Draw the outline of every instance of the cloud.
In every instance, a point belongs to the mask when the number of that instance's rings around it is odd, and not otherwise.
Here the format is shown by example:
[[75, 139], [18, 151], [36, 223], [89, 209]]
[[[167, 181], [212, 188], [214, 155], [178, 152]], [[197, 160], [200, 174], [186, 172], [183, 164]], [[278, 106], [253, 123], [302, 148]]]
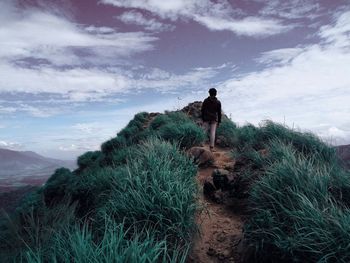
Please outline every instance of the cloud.
[[147, 30], [150, 31], [158, 32], [165, 31], [171, 31], [175, 29], [175, 25], [165, 24], [160, 22], [153, 18], [147, 19], [142, 13], [134, 11], [128, 11], [117, 17], [119, 19], [126, 24], [132, 24], [142, 26]]
[[60, 146], [59, 149], [60, 151], [69, 152], [81, 152], [90, 151], [94, 151], [99, 149], [99, 145], [95, 145], [77, 144], [72, 144], [68, 145]]
[[296, 26], [294, 25], [284, 25], [278, 20], [274, 19], [270, 19], [255, 17], [246, 17], [242, 19], [226, 19], [208, 16], [201, 16], [198, 15], [194, 16], [195, 21], [196, 21], [206, 26], [211, 30], [217, 31], [226, 30], [231, 31], [240, 36], [260, 37], [264, 37], [278, 34], [289, 31]]
[[130, 80], [133, 87], [140, 90], [150, 89], [165, 93], [173, 91], [180, 91], [182, 92], [187, 89], [193, 91], [197, 89], [201, 89], [208, 86], [210, 81], [219, 73], [220, 69], [217, 67], [208, 67], [206, 68], [195, 68], [190, 70], [184, 74], [175, 74], [156, 68], [151, 69], [147, 72], [143, 73], [136, 79]]
[[[68, 69], [64, 70], [47, 67], [29, 68], [23, 68], [14, 66], [0, 65], [0, 93], [5, 94], [10, 94], [14, 93], [22, 94], [21, 99], [16, 100], [0, 101], [0, 113], [13, 113], [24, 112], [36, 117], [47, 117], [73, 110], [76, 103], [78, 107], [81, 103], [98, 102], [108, 102], [119, 103], [122, 101], [119, 95], [137, 91], [152, 90], [167, 93], [185, 89], [190, 90], [194, 87], [198, 89], [208, 86], [211, 80], [224, 68], [229, 66], [225, 65], [217, 67], [195, 68], [184, 74], [176, 74], [156, 68], [143, 68], [141, 72], [137, 73], [132, 71], [122, 71], [104, 70], [96, 68], [85, 69], [79, 68]], [[35, 99], [34, 95], [42, 99]], [[32, 97], [27, 95], [32, 93]]]
[[91, 123], [78, 123], [72, 126], [72, 128], [80, 132], [88, 134], [92, 134], [97, 132], [102, 129], [101, 128], [102, 125], [100, 123], [95, 122]]
[[313, 19], [317, 17], [316, 15], [321, 8], [319, 1], [315, 0], [291, 0], [287, 1], [279, 0], [271, 0], [267, 1], [263, 0], [254, 0], [257, 2], [264, 3], [264, 7], [260, 10], [260, 14], [265, 16], [269, 16], [273, 15], [281, 18], [292, 19]]
[[346, 12], [338, 14], [338, 18], [336, 20], [333, 25], [329, 25], [323, 26], [319, 32], [319, 36], [324, 39], [325, 43], [336, 45], [337, 47], [344, 48], [349, 48], [350, 46], [349, 42], [350, 38], [350, 11], [346, 11]]
[[67, 98], [71, 101], [95, 101], [109, 96], [111, 93], [122, 92], [127, 85], [127, 80], [122, 76], [94, 68], [90, 69], [84, 69], [78, 68], [63, 70], [47, 67], [41, 67], [32, 69], [6, 65], [0, 65], [0, 92], [23, 92], [35, 94], [42, 93], [58, 94], [62, 96], [62, 98]]
[[[311, 128], [319, 134], [324, 134], [329, 127], [336, 127], [340, 130], [349, 130], [350, 100], [349, 88], [350, 84], [350, 36], [346, 23], [349, 13], [343, 13], [338, 16], [334, 24], [321, 28], [319, 34], [327, 40], [332, 40], [325, 43], [304, 46], [291, 49], [279, 49], [264, 53], [257, 59], [264, 63], [268, 62], [262, 70], [235, 77], [225, 82], [219, 88], [219, 94], [223, 97], [224, 105], [227, 105], [226, 111], [231, 114], [238, 122], [243, 123], [247, 120], [256, 123], [267, 118], [282, 122], [287, 115], [286, 121], [291, 127], [295, 124], [306, 129]], [[323, 123], [326, 125], [319, 128], [318, 123]], [[270, 64], [271, 61], [278, 61], [278, 64]], [[350, 136], [347, 141], [350, 142]]]
[[0, 113], [3, 114], [7, 114], [11, 113], [16, 112], [16, 108], [12, 107], [5, 107], [0, 105]]
[[10, 62], [26, 59], [40, 59], [55, 65], [74, 65], [85, 60], [80, 58], [79, 53], [85, 50], [84, 57], [88, 56], [91, 60], [99, 51], [102, 48], [110, 53], [113, 52], [114, 60], [118, 56], [127, 56], [136, 53], [152, 49], [152, 42], [158, 39], [141, 32], [128, 32], [124, 33], [116, 32], [113, 28], [103, 27], [98, 27], [91, 25], [87, 26], [83, 26], [73, 22], [61, 16], [59, 17], [46, 11], [34, 9], [28, 9], [20, 10], [3, 3], [0, 6], [0, 17], [5, 13], [8, 19], [1, 20], [2, 24], [0, 31], [0, 39], [2, 40], [0, 46], [0, 58]]
[[221, 31], [222, 30], [228, 30], [233, 32], [238, 35], [253, 37], [265, 37], [285, 32], [290, 30], [296, 26], [294, 24], [284, 25], [280, 20], [268, 18], [251, 16], [241, 17], [236, 17], [239, 13], [241, 16], [241, 11], [233, 9], [229, 2], [224, 0], [215, 2], [208, 0], [176, 0], [172, 1], [152, 0], [145, 1], [143, 0], [133, 0], [129, 1], [117, 0], [101, 0], [101, 3], [113, 5], [118, 7], [143, 9], [153, 13], [164, 19], [170, 19], [174, 21], [182, 19], [190, 19], [199, 23], [205, 26], [211, 30]]
[[19, 150], [23, 148], [23, 145], [20, 143], [16, 142], [12, 142], [0, 140], [0, 148], [3, 148], [13, 150]]
[[300, 47], [296, 47], [294, 48], [286, 48], [273, 50], [265, 52], [262, 53], [260, 57], [258, 57], [255, 61], [262, 64], [274, 65], [279, 64], [286, 64], [290, 62], [299, 54], [304, 51], [304, 49]]

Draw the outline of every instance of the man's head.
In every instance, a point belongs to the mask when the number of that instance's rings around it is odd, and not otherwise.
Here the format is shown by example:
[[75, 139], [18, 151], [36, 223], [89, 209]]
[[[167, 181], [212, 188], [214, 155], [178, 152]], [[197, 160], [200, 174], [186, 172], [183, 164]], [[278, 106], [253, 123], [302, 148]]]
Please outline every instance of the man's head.
[[209, 92], [210, 96], [215, 97], [217, 94], [217, 90], [215, 88], [211, 88], [210, 90], [209, 88]]

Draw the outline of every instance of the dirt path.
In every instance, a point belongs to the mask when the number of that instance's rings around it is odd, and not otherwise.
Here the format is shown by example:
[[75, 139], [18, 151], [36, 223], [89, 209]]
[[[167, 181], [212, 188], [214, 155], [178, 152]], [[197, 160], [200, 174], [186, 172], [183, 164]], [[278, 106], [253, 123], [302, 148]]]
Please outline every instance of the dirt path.
[[[216, 203], [204, 197], [201, 192], [199, 199], [200, 204], [203, 206], [203, 210], [197, 215], [197, 223], [200, 228], [200, 233], [195, 239], [195, 243], [189, 258], [189, 262], [201, 263], [228, 262], [240, 262], [239, 250], [242, 234], [242, 225], [243, 227], [242, 215], [230, 205], [225, 203], [221, 204]], [[214, 153], [215, 163], [210, 167], [198, 170], [197, 179], [200, 189], [202, 189], [206, 178], [210, 178], [214, 169], [223, 169], [234, 165], [234, 160], [229, 156], [229, 152], [224, 149], [217, 149]]]

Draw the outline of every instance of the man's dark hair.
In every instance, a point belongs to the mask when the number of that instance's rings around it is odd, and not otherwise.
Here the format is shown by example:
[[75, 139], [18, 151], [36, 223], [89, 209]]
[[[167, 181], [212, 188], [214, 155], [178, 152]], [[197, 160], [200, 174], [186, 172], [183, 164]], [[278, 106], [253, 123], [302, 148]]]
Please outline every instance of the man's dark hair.
[[210, 90], [209, 88], [209, 92], [210, 96], [216, 96], [217, 94], [217, 90], [215, 88], [211, 88]]

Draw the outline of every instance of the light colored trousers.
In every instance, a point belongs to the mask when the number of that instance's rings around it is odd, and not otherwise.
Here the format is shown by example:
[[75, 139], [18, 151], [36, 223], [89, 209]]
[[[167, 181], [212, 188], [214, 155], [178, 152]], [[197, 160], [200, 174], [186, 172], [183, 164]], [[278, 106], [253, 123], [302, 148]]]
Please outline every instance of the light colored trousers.
[[204, 122], [203, 125], [204, 128], [207, 133], [209, 134], [210, 138], [210, 147], [214, 147], [216, 131], [217, 126], [217, 122], [215, 121], [211, 121], [209, 122]]

